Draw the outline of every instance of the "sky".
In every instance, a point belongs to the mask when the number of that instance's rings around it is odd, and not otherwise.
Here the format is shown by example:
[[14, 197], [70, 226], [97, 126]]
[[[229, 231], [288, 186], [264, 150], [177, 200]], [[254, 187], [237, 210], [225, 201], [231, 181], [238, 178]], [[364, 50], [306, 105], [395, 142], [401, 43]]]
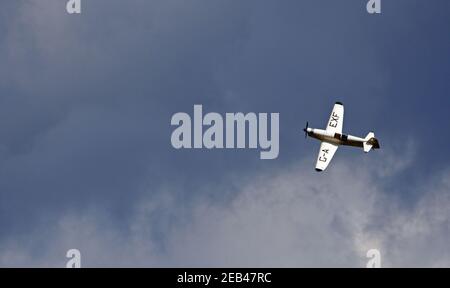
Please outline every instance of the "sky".
[[[382, 15], [369, 15], [362, 0], [243, 1], [169, 0], [82, 0], [82, 14], [68, 15], [63, 0], [13, 0], [0, 2], [0, 267], [65, 267], [67, 249], [80, 249], [83, 267], [366, 267], [368, 249], [380, 249], [383, 267], [450, 267], [450, 155], [446, 150], [449, 142], [450, 72], [450, 1], [404, 0], [382, 1]], [[176, 112], [193, 113], [193, 105], [202, 104], [204, 112], [280, 113], [280, 152], [277, 160], [261, 160], [254, 149], [173, 149], [170, 140], [174, 128], [169, 121]], [[367, 154], [355, 149], [341, 147], [324, 174], [313, 171], [320, 143], [311, 138], [305, 140], [302, 130], [308, 120], [311, 127], [324, 128], [335, 101], [345, 104], [344, 132], [362, 137], [374, 130], [382, 149]]]

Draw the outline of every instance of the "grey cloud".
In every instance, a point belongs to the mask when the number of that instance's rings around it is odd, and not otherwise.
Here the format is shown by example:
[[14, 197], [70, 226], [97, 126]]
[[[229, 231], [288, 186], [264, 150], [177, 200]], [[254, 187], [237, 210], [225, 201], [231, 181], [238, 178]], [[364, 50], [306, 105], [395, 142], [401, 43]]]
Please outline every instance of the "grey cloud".
[[[440, 204], [427, 199], [430, 182], [442, 183], [431, 189], [441, 195], [446, 189], [437, 173], [448, 167], [448, 154], [429, 150], [429, 139], [434, 139], [435, 147], [446, 147], [448, 136], [428, 127], [448, 126], [448, 38], [444, 27], [448, 27], [447, 1], [432, 4], [409, 5], [412, 1], [391, 1], [382, 17], [368, 17], [359, 1], [287, 1], [279, 2], [243, 1], [134, 1], [86, 0], [82, 16], [69, 16], [64, 11], [64, 1], [56, 0], [2, 1], [0, 7], [0, 244], [1, 265], [62, 266], [64, 251], [78, 245], [84, 252], [87, 265], [217, 265], [284, 264], [277, 254], [287, 258], [285, 265], [304, 265], [361, 266], [359, 243], [369, 243], [366, 229], [374, 229], [372, 239], [392, 255], [391, 265], [408, 265], [401, 260], [402, 249], [384, 243], [389, 238], [421, 248], [425, 259], [411, 258], [412, 265], [448, 265], [446, 254], [433, 247], [423, 247], [413, 240], [430, 241], [423, 233], [436, 234], [436, 247], [441, 247], [448, 232], [445, 227], [445, 211], [435, 216], [429, 209]], [[170, 145], [170, 117], [177, 112], [191, 112], [193, 104], [203, 104], [207, 112], [280, 112], [280, 156], [277, 161], [261, 162], [253, 151], [174, 151]], [[306, 120], [318, 127], [323, 125], [332, 104], [338, 97], [347, 104], [345, 131], [361, 135], [373, 128], [383, 143], [380, 152], [359, 157], [344, 148], [336, 156], [336, 168], [319, 187], [312, 184], [319, 176], [309, 174], [317, 143], [303, 140], [300, 131]], [[431, 224], [427, 232], [394, 232], [407, 221]], [[347, 163], [347, 156], [366, 167], [376, 167], [355, 172]], [[266, 236], [240, 257], [232, 253]], [[326, 198], [332, 187], [341, 187], [330, 195], [335, 203]], [[279, 195], [272, 192], [275, 183], [281, 187]], [[355, 174], [359, 176], [354, 183], [345, 181]], [[271, 244], [278, 244], [277, 250], [264, 250]], [[225, 237], [229, 232], [241, 236], [230, 239]], [[223, 253], [213, 252], [216, 246], [223, 246]], [[316, 212], [325, 207], [331, 210], [323, 214]], [[397, 208], [383, 198], [386, 193]], [[378, 214], [390, 208], [393, 213]]]
[[[326, 174], [313, 174], [310, 163], [300, 162], [273, 173], [260, 171], [250, 179], [240, 179], [234, 184], [240, 187], [237, 195], [226, 202], [203, 198], [190, 207], [179, 201], [168, 187], [156, 198], [150, 191], [133, 210], [133, 217], [126, 229], [118, 229], [103, 210], [89, 209], [80, 214], [69, 213], [59, 221], [59, 226], [46, 235], [47, 245], [45, 252], [30, 258], [33, 252], [33, 245], [22, 247], [16, 244], [0, 254], [1, 265], [27, 266], [32, 265], [63, 266], [64, 249], [80, 248], [86, 266], [177, 266], [301, 267], [306, 266], [329, 267], [365, 267], [367, 250], [374, 248], [380, 249], [382, 253], [382, 263], [383, 267], [423, 266], [449, 267], [450, 259], [448, 242], [449, 232], [449, 180], [447, 172], [427, 180], [421, 188], [422, 195], [416, 206], [408, 210], [392, 195], [396, 191], [383, 191], [372, 172], [380, 167], [370, 167], [350, 161], [342, 161], [331, 168]], [[214, 193], [226, 192], [227, 187], [215, 187]], [[395, 172], [388, 177], [396, 177]]]

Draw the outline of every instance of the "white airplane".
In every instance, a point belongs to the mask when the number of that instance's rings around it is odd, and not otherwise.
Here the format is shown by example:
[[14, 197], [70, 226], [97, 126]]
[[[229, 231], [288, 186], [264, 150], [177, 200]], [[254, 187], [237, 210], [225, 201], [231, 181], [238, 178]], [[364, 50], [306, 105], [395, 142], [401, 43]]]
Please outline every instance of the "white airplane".
[[335, 104], [327, 125], [326, 130], [309, 128], [307, 121], [306, 126], [303, 130], [305, 133], [305, 138], [309, 135], [310, 137], [315, 138], [321, 141], [320, 149], [315, 167], [316, 171], [320, 172], [325, 170], [332, 159], [339, 145], [358, 147], [363, 148], [366, 153], [373, 149], [379, 149], [380, 145], [373, 132], [370, 132], [364, 139], [356, 136], [342, 134], [344, 114], [344, 105], [340, 102], [336, 102]]

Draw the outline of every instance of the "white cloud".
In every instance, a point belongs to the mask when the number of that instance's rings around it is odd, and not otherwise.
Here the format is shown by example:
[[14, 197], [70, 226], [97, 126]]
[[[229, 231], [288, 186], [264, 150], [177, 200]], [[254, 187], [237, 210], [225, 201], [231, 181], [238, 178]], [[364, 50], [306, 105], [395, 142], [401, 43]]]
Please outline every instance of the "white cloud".
[[[450, 266], [449, 245], [449, 171], [422, 181], [424, 187], [417, 187], [422, 197], [413, 205], [405, 205], [379, 181], [391, 181], [412, 163], [414, 147], [411, 143], [402, 158], [382, 149], [380, 160], [367, 159], [363, 162], [339, 159], [325, 174], [315, 174], [310, 163], [300, 163], [275, 171], [251, 174], [243, 173], [228, 187], [213, 187], [214, 183], [206, 183], [212, 190], [205, 195], [225, 194], [234, 196], [226, 201], [196, 196], [194, 203], [183, 203], [184, 198], [191, 199], [192, 191], [178, 187], [171, 187], [163, 191], [150, 191], [134, 209], [134, 218], [124, 223], [114, 223], [108, 215], [113, 212], [93, 207], [61, 216], [56, 227], [41, 222], [36, 228], [0, 240], [0, 266], [64, 266], [65, 252], [71, 248], [80, 248], [84, 265], [95, 266], [353, 266], [364, 267], [366, 250], [379, 247], [383, 257], [382, 264], [390, 266]], [[103, 19], [100, 27], [86, 21], [73, 25], [74, 18], [64, 13], [64, 5], [50, 5], [50, 1], [33, 1], [37, 3], [21, 5], [6, 38], [3, 58], [7, 68], [0, 71], [4, 83], [11, 83], [25, 93], [23, 102], [15, 99], [3, 109], [32, 115], [25, 119], [20, 113], [13, 113], [6, 123], [13, 123], [11, 135], [20, 134], [20, 123], [33, 124], [54, 110], [57, 115], [90, 88], [82, 89], [76, 93], [65, 93], [81, 83], [88, 88], [96, 81], [115, 78], [98, 75], [115, 71], [125, 63], [136, 64], [139, 60], [130, 61], [129, 54], [152, 55], [149, 61], [158, 81], [160, 73], [183, 70], [177, 64], [182, 57], [195, 64], [205, 57], [193, 43], [201, 42], [204, 52], [213, 51], [209, 57], [214, 60], [219, 55], [227, 55], [227, 49], [242, 25], [225, 25], [238, 22], [230, 18], [240, 10], [222, 3], [211, 12], [211, 6], [189, 6], [192, 11], [178, 8], [177, 1], [166, 2], [160, 7], [150, 7], [147, 0], [127, 11], [113, 9], [102, 12], [100, 6], [90, 9]], [[59, 187], [70, 186], [65, 180], [62, 186], [35, 186], [40, 193], [50, 192], [49, 196], [35, 206], [44, 211], [43, 201], [56, 202]], [[267, 38], [267, 31], [261, 29], [261, 41], [255, 41], [249, 53], [262, 49]], [[29, 166], [16, 164], [18, 173], [9, 178], [31, 180], [24, 174]], [[155, 20], [147, 23], [153, 17], [136, 17], [136, 11], [151, 13]], [[349, 90], [355, 91], [355, 77], [347, 77]], [[58, 170], [46, 169], [52, 180], [57, 178]], [[24, 105], [32, 97], [45, 104]], [[300, 45], [313, 45], [312, 51], [317, 49], [317, 43], [300, 41]], [[86, 93], [86, 99], [100, 96], [105, 93]], [[140, 34], [149, 32], [148, 42], [143, 43]], [[212, 41], [214, 35], [228, 34], [222, 40]], [[374, 79], [358, 69], [351, 69], [368, 79]], [[42, 180], [42, 162], [38, 161], [38, 174]], [[73, 81], [72, 74], [84, 75], [77, 81]], [[205, 83], [204, 74], [200, 72], [201, 88]], [[239, 187], [237, 194], [230, 193], [231, 187]], [[71, 145], [67, 147], [68, 155], [74, 155]], [[256, 66], [243, 55], [250, 68]], [[267, 66], [256, 57], [253, 62]], [[166, 63], [172, 63], [175, 68], [169, 70]], [[333, 57], [341, 61], [345, 62], [346, 57]], [[29, 191], [18, 185], [17, 191]], [[119, 0], [110, 5], [124, 5]], [[199, 16], [191, 12], [200, 8]], [[328, 47], [326, 39], [320, 47]], [[365, 51], [359, 58], [367, 58]], [[122, 197], [131, 197], [132, 191]], [[170, 91], [166, 95], [178, 96]], [[129, 37], [123, 42], [126, 33]], [[196, 89], [188, 91], [195, 94]]]
[[[192, 207], [184, 203], [169, 189], [155, 197], [145, 199], [135, 208], [133, 221], [126, 227], [120, 228], [109, 220], [107, 214], [95, 209], [86, 212], [82, 216], [71, 214], [61, 219], [60, 226], [46, 236], [49, 243], [43, 251], [33, 258], [30, 246], [25, 249], [16, 244], [0, 251], [0, 266], [64, 266], [64, 252], [71, 248], [81, 249], [84, 266], [246, 266], [283, 267], [324, 266], [365, 267], [367, 250], [374, 248], [380, 249], [382, 254], [382, 265], [386, 267], [413, 266], [450, 266], [449, 243], [449, 171], [427, 180], [419, 189], [423, 194], [415, 205], [404, 207], [375, 181], [374, 171], [363, 163], [346, 160], [334, 163], [327, 172], [319, 174], [314, 172], [310, 163], [298, 163], [274, 173], [262, 172], [232, 184], [242, 187], [237, 195], [228, 201], [217, 201], [207, 198], [197, 201]], [[228, 187], [216, 187], [213, 193], [223, 193]]]

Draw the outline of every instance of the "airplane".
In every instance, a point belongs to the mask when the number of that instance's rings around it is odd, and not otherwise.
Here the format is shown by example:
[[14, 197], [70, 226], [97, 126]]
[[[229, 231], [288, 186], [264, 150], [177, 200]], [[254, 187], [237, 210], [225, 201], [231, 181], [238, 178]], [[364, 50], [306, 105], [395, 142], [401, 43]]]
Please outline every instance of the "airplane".
[[305, 133], [305, 139], [308, 136], [320, 140], [321, 142], [320, 150], [317, 158], [315, 170], [318, 172], [322, 172], [326, 169], [333, 157], [336, 151], [340, 145], [358, 147], [363, 148], [364, 152], [368, 152], [372, 149], [380, 149], [380, 144], [373, 132], [368, 133], [366, 137], [364, 138], [348, 135], [342, 133], [344, 114], [344, 105], [340, 102], [336, 102], [334, 106], [325, 130], [312, 128], [309, 128], [309, 124], [307, 121], [306, 126], [303, 130]]

